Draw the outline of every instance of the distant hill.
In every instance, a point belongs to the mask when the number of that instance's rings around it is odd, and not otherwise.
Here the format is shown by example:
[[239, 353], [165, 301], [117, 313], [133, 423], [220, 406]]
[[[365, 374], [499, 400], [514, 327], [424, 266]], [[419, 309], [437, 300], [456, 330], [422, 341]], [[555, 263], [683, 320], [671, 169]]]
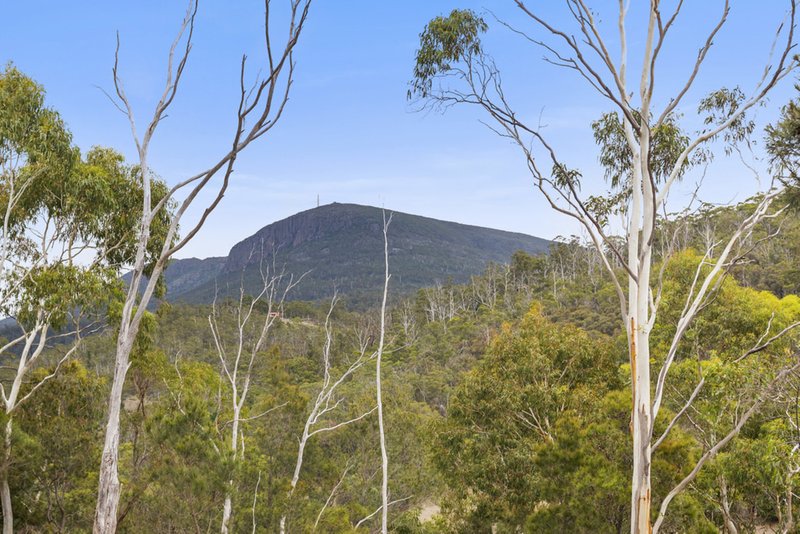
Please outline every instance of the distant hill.
[[[311, 300], [330, 297], [335, 286], [340, 294], [355, 298], [376, 292], [383, 284], [383, 255], [382, 212], [380, 208], [350, 204], [333, 203], [299, 213], [269, 225], [234, 246], [226, 258], [190, 259], [173, 260], [166, 272], [167, 300], [200, 303], [210, 303], [216, 294], [227, 296], [237, 294], [242, 281], [248, 293], [259, 289], [259, 265], [271, 265], [274, 257], [275, 264], [296, 276], [309, 272], [292, 293], [292, 298]], [[402, 293], [441, 281], [466, 282], [471, 275], [480, 274], [490, 262], [508, 262], [514, 251], [521, 250], [534, 254], [547, 253], [550, 241], [533, 236], [473, 226], [402, 213], [394, 212], [389, 232], [390, 260], [393, 293]]]

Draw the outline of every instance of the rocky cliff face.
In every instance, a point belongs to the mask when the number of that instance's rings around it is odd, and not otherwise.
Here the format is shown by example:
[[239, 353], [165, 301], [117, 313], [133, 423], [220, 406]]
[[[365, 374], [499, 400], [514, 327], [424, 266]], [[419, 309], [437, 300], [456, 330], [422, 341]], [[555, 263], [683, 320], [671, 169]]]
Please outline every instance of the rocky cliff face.
[[380, 226], [376, 226], [376, 222], [358, 216], [362, 206], [335, 203], [302, 212], [264, 227], [255, 234], [238, 243], [231, 249], [224, 267], [225, 272], [236, 272], [249, 265], [258, 264], [263, 257], [270, 257], [274, 254], [280, 257], [283, 252], [295, 249], [308, 242], [319, 241], [331, 235], [343, 233], [353, 236], [357, 236], [380, 231]]
[[[260, 267], [276, 267], [296, 276], [307, 273], [303, 281], [293, 292], [293, 298], [306, 299], [328, 298], [335, 288], [342, 295], [367, 295], [380, 289], [383, 278], [383, 213], [381, 209], [367, 206], [334, 203], [303, 212], [269, 225], [234, 246], [226, 258], [210, 258], [206, 260], [177, 260], [167, 271], [168, 299], [195, 302], [210, 302], [216, 292], [222, 295], [238, 293], [241, 284], [250, 291], [257, 291], [260, 280]], [[489, 262], [507, 262], [514, 252], [521, 249], [534, 254], [547, 252], [549, 241], [526, 235], [466, 225], [395, 212], [389, 230], [390, 257], [393, 293], [404, 292], [442, 281], [464, 282], [483, 271]]]

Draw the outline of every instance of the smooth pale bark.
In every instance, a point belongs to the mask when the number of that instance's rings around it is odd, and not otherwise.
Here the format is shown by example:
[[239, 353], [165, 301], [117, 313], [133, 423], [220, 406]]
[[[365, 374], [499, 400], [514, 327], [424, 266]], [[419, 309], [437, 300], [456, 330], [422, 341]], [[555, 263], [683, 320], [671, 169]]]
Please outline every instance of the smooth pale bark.
[[376, 358], [376, 394], [379, 428], [382, 479], [381, 486], [382, 509], [381, 514], [381, 534], [387, 534], [388, 530], [388, 461], [388, 456], [386, 445], [384, 419], [383, 413], [381, 364], [384, 350], [386, 323], [386, 309], [390, 277], [389, 268], [388, 237], [388, 227], [391, 221], [391, 217], [387, 220], [384, 212], [383, 217], [384, 253], [385, 273], [380, 322], [380, 335]]
[[125, 376], [129, 367], [129, 359], [134, 339], [123, 338], [118, 340], [115, 369], [108, 405], [108, 416], [103, 451], [102, 455], [94, 526], [93, 530], [95, 534], [106, 534], [116, 532], [117, 524], [117, 513], [121, 489], [118, 474], [120, 427], [120, 417]]
[[140, 168], [143, 190], [142, 219], [138, 231], [137, 250], [131, 279], [123, 306], [119, 331], [117, 337], [114, 372], [109, 398], [103, 450], [99, 472], [98, 491], [93, 528], [93, 534], [112, 534], [116, 532], [121, 489], [118, 473], [119, 467], [120, 417], [125, 379], [130, 365], [130, 357], [142, 318], [155, 289], [155, 283], [163, 272], [165, 261], [163, 257], [156, 263], [149, 279], [146, 283], [143, 295], [139, 300], [139, 288], [143, 281], [147, 251], [154, 215], [152, 209], [151, 182], [147, 157], [147, 147], [155, 126], [151, 126], [143, 144], [139, 148]]
[[[234, 482], [231, 478], [228, 484], [228, 489], [226, 493], [223, 508], [223, 515], [221, 525], [221, 534], [228, 534], [230, 521], [232, 513], [232, 494]], [[234, 411], [231, 435], [231, 450], [233, 454], [233, 460], [236, 462], [238, 450], [238, 430], [240, 419], [240, 410], [234, 401]], [[234, 389], [234, 399], [236, 393]]]
[[5, 474], [0, 485], [1, 492], [0, 497], [2, 499], [3, 521], [3, 534], [13, 534], [13, 513], [11, 501], [11, 495], [7, 477]]
[[[643, 236], [641, 246], [645, 251], [638, 251], [637, 256], [644, 256], [637, 269], [638, 279], [630, 281], [634, 288], [629, 297], [629, 306], [633, 312], [630, 318], [630, 359], [633, 364], [631, 371], [632, 380], [633, 408], [632, 418], [633, 444], [632, 457], [633, 461], [632, 478], [632, 524], [636, 528], [631, 530], [636, 533], [650, 533], [651, 485], [651, 447], [653, 419], [651, 397], [650, 356], [650, 322], [649, 311], [651, 256], [651, 247]], [[652, 218], [647, 216], [648, 211], [653, 209], [652, 203], [648, 202], [646, 193], [642, 199], [644, 220], [651, 225]], [[652, 227], [645, 226], [642, 232], [645, 236], [652, 231]], [[633, 235], [633, 240], [638, 242], [639, 236]], [[638, 257], [634, 261], [633, 265], [637, 265]], [[638, 225], [633, 228], [638, 232]]]
[[[309, 431], [313, 417], [310, 415], [306, 422], [303, 433], [298, 446], [298, 452], [296, 458], [296, 462], [292, 478], [290, 484], [290, 489], [287, 498], [290, 499], [293, 495], [299, 479], [304, 459], [304, 454], [309, 435]], [[279, 524], [279, 530], [280, 534], [286, 534], [286, 527], [287, 515], [284, 513], [281, 518]]]
[[632, 370], [633, 386], [633, 403], [634, 409], [632, 415], [633, 446], [632, 495], [632, 522], [637, 526], [633, 532], [649, 532], [650, 522], [651, 488], [650, 484], [651, 452], [651, 426], [652, 418], [650, 398], [649, 335], [646, 324], [642, 325], [635, 316], [630, 323], [633, 330], [631, 348], [631, 361], [635, 363]]
[[718, 480], [720, 490], [721, 500], [720, 504], [722, 511], [724, 524], [728, 534], [738, 534], [738, 529], [735, 524], [731, 515], [730, 504], [728, 496], [726, 479], [722, 475]]
[[163, 272], [165, 261], [157, 261], [137, 308], [137, 303], [140, 285], [143, 281], [147, 250], [153, 219], [151, 196], [151, 185], [147, 160], [147, 144], [139, 149], [143, 189], [143, 208], [133, 273], [122, 310], [121, 321], [116, 344], [114, 373], [109, 398], [103, 450], [99, 472], [98, 491], [93, 528], [93, 534], [112, 534], [116, 532], [118, 519], [117, 515], [121, 491], [120, 482], [118, 474], [119, 466], [120, 417], [125, 379], [130, 365], [130, 357], [144, 312], [155, 289], [155, 283]]
[[[152, 176], [148, 164], [148, 150], [154, 134], [175, 98], [191, 48], [198, 0], [189, 0], [185, 17], [170, 48], [167, 60], [167, 73], [163, 92], [141, 137], [138, 132], [134, 112], [118, 73], [119, 59], [119, 39], [115, 56], [113, 79], [117, 100], [113, 102], [127, 117], [137, 149], [143, 188], [141, 220], [137, 230], [137, 251], [122, 312], [116, 348], [115, 368], [109, 400], [104, 445], [100, 468], [93, 534], [112, 534], [116, 531], [120, 492], [118, 473], [119, 427], [123, 388], [130, 360], [130, 355], [141, 321], [154, 294], [158, 281], [171, 257], [195, 237], [226, 193], [237, 156], [254, 141], [268, 133], [277, 123], [287, 103], [293, 76], [294, 63], [292, 53], [307, 20], [311, 0], [292, 0], [289, 4], [288, 33], [281, 49], [276, 49], [270, 37], [270, 1], [265, 1], [264, 32], [264, 56], [270, 70], [251, 85], [246, 80], [246, 57], [242, 57], [240, 68], [240, 96], [236, 114], [236, 128], [226, 150], [212, 166], [173, 185], [161, 199], [153, 199], [151, 193]], [[216, 176], [218, 182], [198, 221], [189, 226], [181, 238], [178, 234], [181, 219]], [[161, 210], [168, 210], [165, 235], [159, 251], [152, 255], [151, 229]], [[152, 272], [145, 278], [145, 265], [153, 263]], [[176, 199], [178, 192], [186, 194], [182, 200]]]
[[781, 518], [783, 523], [783, 533], [788, 533], [793, 531], [795, 526], [793, 507], [793, 501], [794, 493], [792, 485], [790, 484], [786, 491], [785, 499], [786, 503], [786, 507], [784, 517]]

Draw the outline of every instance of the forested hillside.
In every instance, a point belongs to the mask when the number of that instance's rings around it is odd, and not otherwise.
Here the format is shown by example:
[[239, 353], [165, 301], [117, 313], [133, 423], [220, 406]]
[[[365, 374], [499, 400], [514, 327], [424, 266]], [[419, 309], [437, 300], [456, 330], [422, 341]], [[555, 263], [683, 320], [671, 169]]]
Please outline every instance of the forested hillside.
[[[507, 2], [483, 10], [414, 0], [404, 3], [283, 1], [209, 3], [187, 0], [176, 17], [172, 3], [7, 3], [0, 54], [14, 53], [0, 69], [0, 501], [3, 533], [531, 534], [535, 533], [726, 534], [797, 534], [800, 475], [800, 86], [796, 0], [777, 2]], [[110, 77], [97, 92], [121, 126], [82, 93], [103, 62]], [[257, 217], [296, 212], [226, 249]], [[101, 33], [112, 23], [125, 25], [100, 62]], [[551, 239], [440, 220], [436, 217], [537, 232]], [[363, 206], [393, 203], [428, 217]], [[489, 138], [472, 133], [467, 123], [488, 127]], [[320, 195], [355, 202], [320, 205]], [[318, 207], [301, 212], [315, 194]]]
[[[303, 212], [269, 225], [233, 246], [227, 258], [191, 259], [175, 259], [165, 272], [166, 300], [194, 303], [210, 303], [216, 295], [229, 296], [238, 294], [241, 283], [249, 293], [257, 291], [263, 269], [280, 269], [304, 279], [291, 295], [292, 299], [312, 300], [331, 297], [334, 288], [349, 299], [367, 305], [370, 297], [378, 294], [383, 282], [380, 252], [382, 245], [382, 210], [374, 207], [334, 203]], [[390, 252], [394, 280], [393, 291], [399, 294], [438, 282], [464, 283], [473, 275], [481, 273], [490, 262], [504, 262], [516, 249], [535, 254], [546, 252], [549, 241], [535, 237], [443, 221], [387, 210], [386, 214], [392, 218], [392, 244]]]
[[[391, 526], [398, 532], [475, 532], [524, 529], [535, 532], [619, 532], [627, 522], [629, 411], [626, 350], [611, 283], [599, 268], [599, 257], [586, 244], [576, 240], [554, 243], [548, 255], [531, 256], [521, 251], [467, 283], [425, 286], [411, 298], [396, 299], [389, 312], [385, 381], [386, 424], [393, 500]], [[233, 530], [246, 530], [253, 520], [273, 532], [284, 513], [292, 531], [373, 531], [380, 501], [375, 478], [380, 462], [372, 393], [379, 310], [353, 311], [329, 303], [257, 301], [245, 330], [245, 356], [268, 317], [268, 309], [282, 310], [247, 372], [253, 389], [240, 417], [241, 458], [230, 457], [231, 394], [215, 335], [229, 357], [236, 355], [241, 304], [234, 299], [216, 305], [163, 304], [147, 325], [135, 351], [124, 402], [121, 474], [126, 481], [119, 529], [126, 532], [187, 531], [218, 522], [230, 477], [234, 477]], [[686, 355], [676, 363], [677, 378], [655, 432], [661, 434], [693, 391], [698, 376], [706, 377], [691, 412], [658, 447], [663, 452], [654, 468], [664, 478], [653, 499], [658, 504], [703, 453], [710, 437], [734, 425], [740, 406], [781, 363], [795, 341], [780, 341], [749, 355], [767, 337], [800, 320], [800, 300], [795, 294], [800, 222], [792, 215], [781, 220], [781, 233], [765, 242], [766, 225], [744, 245], [741, 267], [719, 285], [713, 301], [686, 335]], [[105, 378], [113, 363], [113, 330], [86, 339], [75, 362], [65, 367], [19, 415], [19, 438], [29, 452], [19, 459], [11, 483], [22, 521], [36, 530], [62, 525], [69, 531], [90, 527]], [[796, 488], [794, 451], [797, 436], [793, 408], [800, 383], [792, 379], [748, 422], [736, 444], [712, 459], [694, 485], [682, 494], [666, 527], [676, 532], [713, 532], [727, 520], [744, 530], [783, 521], [793, 501], [783, 498]], [[710, 225], [720, 232], [749, 208], [747, 204], [682, 221], [685, 251], [666, 265], [664, 302], [682, 302], [691, 286], [697, 255]], [[301, 436], [319, 392], [350, 370], [361, 354], [368, 357], [336, 389], [327, 412], [313, 423], [295, 491], [290, 488]], [[669, 315], [653, 329], [660, 343], [667, 343], [673, 328]], [[330, 368], [326, 368], [326, 317], [330, 333]], [[312, 434], [356, 418], [344, 427]], [[769, 264], [769, 278], [760, 266]]]

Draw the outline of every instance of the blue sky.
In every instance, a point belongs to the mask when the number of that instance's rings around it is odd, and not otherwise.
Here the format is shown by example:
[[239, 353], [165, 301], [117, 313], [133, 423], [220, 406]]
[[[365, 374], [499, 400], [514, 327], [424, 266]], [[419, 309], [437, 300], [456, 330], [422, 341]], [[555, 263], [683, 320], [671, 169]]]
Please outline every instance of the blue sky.
[[[225, 255], [232, 245], [265, 225], [320, 203], [354, 202], [466, 223], [528, 233], [548, 238], [577, 232], [566, 218], [552, 212], [533, 188], [519, 152], [480, 123], [476, 110], [454, 109], [444, 114], [415, 112], [405, 99], [419, 33], [429, 19], [458, 7], [487, 10], [520, 28], [531, 28], [509, 0], [486, 2], [447, 0], [317, 0], [297, 51], [296, 80], [287, 110], [279, 126], [240, 157], [231, 189], [204, 229], [180, 256]], [[116, 30], [121, 35], [121, 74], [142, 123], [162, 88], [167, 49], [185, 9], [184, 1], [142, 0], [135, 2], [27, 0], [4, 5], [5, 24], [0, 36], [0, 63], [11, 61], [46, 88], [48, 104], [61, 112], [82, 150], [98, 144], [114, 147], [135, 161], [128, 123], [97, 87], [110, 88]], [[263, 2], [255, 0], [201, 0], [194, 47], [179, 96], [151, 146], [151, 165], [170, 183], [203, 168], [228, 146], [237, 100], [239, 59], [247, 52], [254, 74], [261, 49]], [[518, 111], [546, 125], [546, 132], [574, 166], [583, 169], [590, 191], [601, 192], [603, 187], [588, 123], [610, 108], [572, 74], [541, 62], [542, 52], [501, 27], [487, 14], [491, 27], [485, 48], [497, 58], [509, 96]], [[755, 84], [769, 52], [774, 30], [785, 14], [787, 1], [737, 2], [683, 113], [688, 126], [698, 123], [692, 111], [698, 98], [712, 89], [740, 84], [745, 91]], [[703, 1], [687, 7], [663, 56], [657, 98], [665, 99], [688, 73], [688, 64], [720, 11], [721, 1]], [[739, 201], [755, 190], [753, 177], [736, 161], [719, 158], [704, 181], [703, 198], [717, 202]], [[794, 96], [793, 79], [787, 79], [756, 117], [761, 126], [775, 119], [781, 105]], [[558, 25], [567, 21], [559, 2], [529, 1]], [[643, 41], [641, 17], [635, 6], [630, 16], [630, 49]], [[613, 30], [615, 1], [602, 1], [597, 6], [607, 30]], [[288, 0], [273, 0], [276, 22]], [[676, 206], [687, 196], [688, 187], [674, 193]], [[640, 66], [632, 52], [631, 68]]]

